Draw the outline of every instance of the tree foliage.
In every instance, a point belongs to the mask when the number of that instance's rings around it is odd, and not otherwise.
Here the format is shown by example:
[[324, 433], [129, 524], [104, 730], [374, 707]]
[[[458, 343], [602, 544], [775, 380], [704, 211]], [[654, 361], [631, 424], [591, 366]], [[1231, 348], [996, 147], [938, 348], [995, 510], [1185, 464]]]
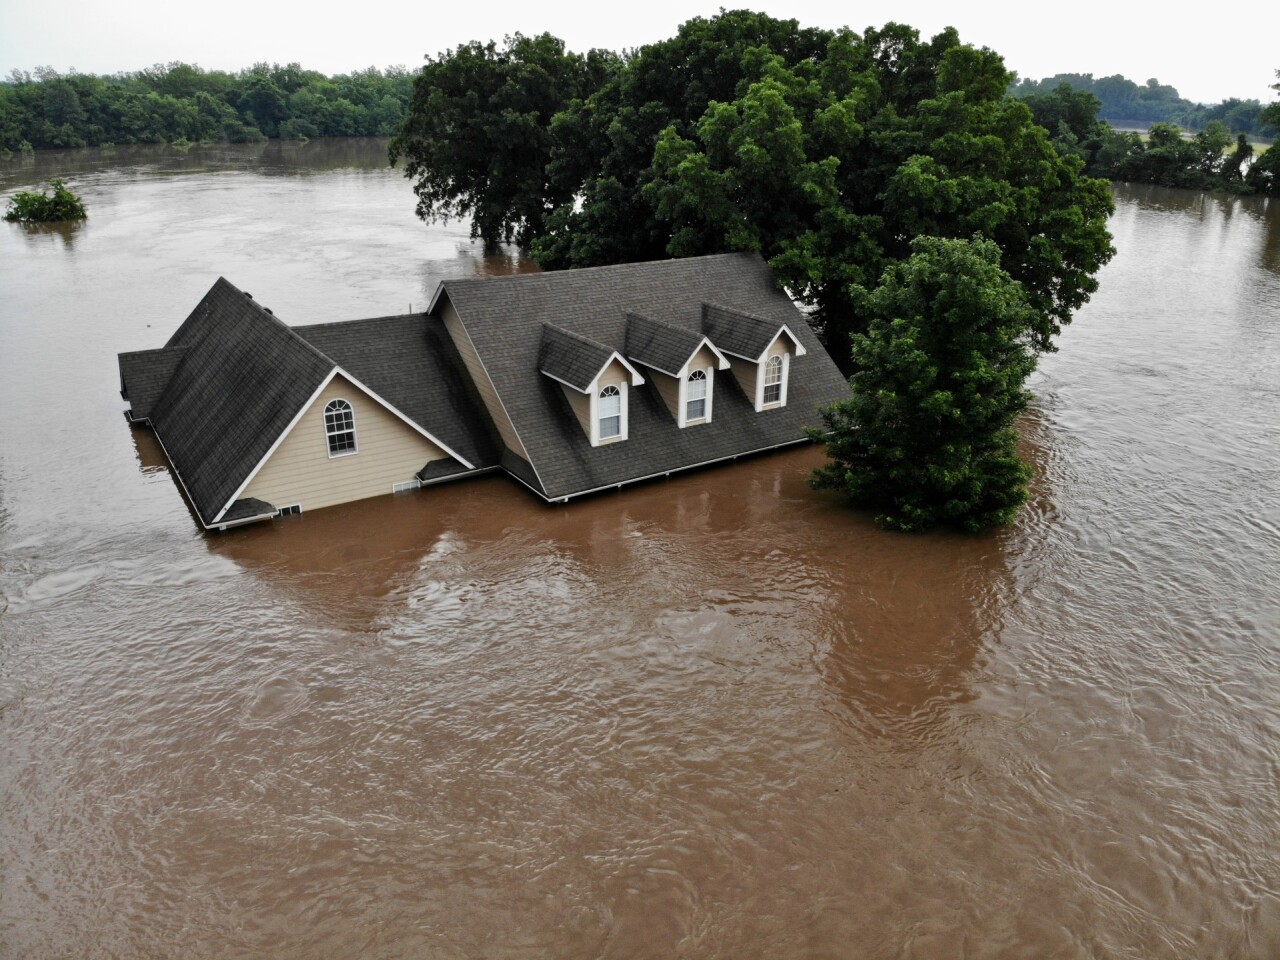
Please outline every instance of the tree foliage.
[[1012, 76], [995, 53], [963, 45], [952, 29], [924, 42], [913, 28], [894, 24], [860, 33], [809, 30], [759, 14], [735, 11], [686, 23], [674, 39], [639, 50], [597, 91], [553, 120], [552, 177], [565, 197], [533, 244], [534, 257], [550, 268], [752, 249], [764, 254], [792, 295], [815, 308], [815, 319], [838, 362], [846, 359], [849, 334], [866, 326], [850, 290], [871, 283], [887, 265], [908, 256], [910, 239], [919, 234], [965, 238], [977, 233], [998, 244], [1004, 268], [1022, 283], [1037, 314], [1030, 334], [1037, 349], [1051, 350], [1053, 337], [1096, 287], [1093, 275], [1113, 254], [1105, 221], [1113, 206], [1105, 183], [1083, 177], [1081, 161], [1058, 154], [1025, 105], [1005, 95]]
[[542, 232], [546, 215], [557, 205], [571, 200], [572, 195], [554, 188], [545, 172], [551, 156], [551, 117], [596, 87], [614, 63], [611, 56], [595, 52], [584, 57], [566, 52], [563, 42], [545, 33], [536, 37], [508, 36], [503, 47], [475, 42], [446, 52], [426, 64], [416, 78], [409, 117], [389, 148], [391, 161], [405, 160], [405, 175], [414, 179], [418, 215], [425, 220], [470, 217], [473, 236], [482, 237], [487, 247], [515, 239], [525, 244]]
[[920, 530], [942, 525], [973, 531], [1010, 521], [1027, 497], [1028, 468], [1016, 457], [1015, 419], [1026, 407], [1025, 381], [1034, 368], [1036, 355], [1026, 333], [1037, 315], [1021, 285], [1000, 267], [1001, 251], [992, 241], [920, 237], [913, 241], [909, 258], [889, 266], [875, 290], [864, 294], [866, 311], [872, 318], [868, 332], [854, 336], [855, 371], [851, 379], [852, 395], [824, 412], [826, 430], [812, 434], [826, 441], [829, 463], [813, 473], [813, 486], [839, 490], [856, 504], [873, 510], [880, 525], [901, 530]]
[[46, 223], [87, 219], [87, 211], [81, 199], [68, 188], [61, 179], [53, 179], [48, 182], [53, 193], [22, 191], [11, 197], [3, 219], [9, 222], [23, 222]]
[[217, 141], [252, 142], [277, 137], [393, 135], [405, 117], [414, 79], [404, 68], [368, 69], [330, 78], [294, 63], [285, 65], [260, 63], [237, 73], [207, 70], [176, 61], [133, 73], [102, 76], [37, 69], [35, 76], [16, 70], [0, 86], [0, 151], [142, 143]]
[[1256, 136], [1275, 136], [1280, 130], [1278, 118], [1267, 115], [1260, 101], [1229, 98], [1217, 104], [1200, 104], [1181, 97], [1176, 88], [1151, 78], [1141, 85], [1120, 75], [1096, 78], [1091, 74], [1066, 73], [1038, 80], [1022, 79], [1010, 89], [1016, 97], [1027, 99], [1051, 95], [1064, 85], [1070, 90], [1088, 93], [1098, 100], [1098, 117], [1113, 124], [1145, 126], [1155, 123], [1171, 123], [1194, 130], [1203, 129], [1210, 121], [1219, 120], [1230, 132]]
[[[1280, 196], [1280, 148], [1273, 146], [1250, 166], [1246, 179], [1249, 186], [1257, 192]], [[1277, 101], [1265, 108], [1265, 118], [1274, 127], [1280, 130], [1280, 96]], [[1272, 84], [1272, 89], [1280, 95], [1280, 83]], [[1280, 80], [1280, 70], [1276, 70], [1276, 76]]]

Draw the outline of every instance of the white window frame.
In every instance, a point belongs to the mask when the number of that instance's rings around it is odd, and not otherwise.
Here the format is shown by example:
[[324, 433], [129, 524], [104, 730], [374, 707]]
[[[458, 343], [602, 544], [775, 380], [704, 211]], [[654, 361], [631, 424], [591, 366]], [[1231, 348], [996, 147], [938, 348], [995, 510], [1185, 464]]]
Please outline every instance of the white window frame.
[[[713, 413], [713, 402], [715, 366], [688, 369], [679, 379], [678, 390], [678, 427], [683, 428], [690, 425], [697, 425], [711, 422]], [[706, 391], [704, 417], [691, 419], [688, 416], [688, 385], [694, 372], [701, 372], [705, 375]]]
[[418, 477], [411, 480], [392, 484], [391, 490], [392, 494], [411, 491], [419, 489], [422, 485]]
[[[627, 440], [628, 436], [628, 384], [624, 381], [616, 383], [607, 383], [602, 385], [597, 382], [592, 385], [590, 410], [591, 418], [591, 445], [596, 446]], [[600, 403], [602, 392], [611, 387], [616, 388], [619, 393], [619, 405], [620, 431], [618, 435], [610, 437], [602, 437], [600, 433]]]
[[296, 503], [278, 508], [275, 516], [279, 517], [299, 515], [303, 512], [301, 503]]
[[[354, 407], [346, 398], [336, 397], [327, 402], [323, 410], [326, 444], [329, 460], [358, 454], [358, 442], [354, 411]], [[330, 407], [338, 403], [344, 404], [350, 415], [350, 429], [335, 430], [331, 429], [329, 419]], [[332, 443], [332, 437], [350, 432], [352, 445], [350, 449], [334, 451]]]
[[[790, 352], [765, 357], [758, 366], [756, 382], [755, 410], [760, 412], [766, 409], [773, 409], [785, 407], [787, 402], [789, 375], [789, 368]], [[776, 358], [781, 360], [780, 399], [766, 404], [764, 400], [766, 375], [770, 362]]]

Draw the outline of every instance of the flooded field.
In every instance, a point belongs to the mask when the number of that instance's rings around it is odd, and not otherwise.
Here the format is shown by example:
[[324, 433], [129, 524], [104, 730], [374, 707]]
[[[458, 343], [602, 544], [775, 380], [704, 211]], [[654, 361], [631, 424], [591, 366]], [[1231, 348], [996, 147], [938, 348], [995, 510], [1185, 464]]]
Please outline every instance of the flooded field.
[[1117, 188], [1116, 255], [1096, 296], [1036, 373], [1022, 452], [1036, 467], [1032, 501], [1012, 526], [985, 536], [887, 534], [804, 482], [822, 452], [811, 446], [549, 508], [500, 475], [371, 500], [215, 536], [199, 531], [151, 435], [123, 421], [115, 353], [159, 346], [220, 274], [294, 324], [421, 309], [441, 277], [529, 269], [515, 254], [485, 260], [461, 223], [427, 228], [413, 217], [413, 194], [374, 141], [176, 151], [149, 148], [0, 164], [0, 193], [64, 173], [89, 204], [89, 222], [60, 230], [0, 224], [0, 958], [9, 958], [844, 958], [1276, 958], [1280, 944], [1280, 208], [1261, 202], [1147, 188]]

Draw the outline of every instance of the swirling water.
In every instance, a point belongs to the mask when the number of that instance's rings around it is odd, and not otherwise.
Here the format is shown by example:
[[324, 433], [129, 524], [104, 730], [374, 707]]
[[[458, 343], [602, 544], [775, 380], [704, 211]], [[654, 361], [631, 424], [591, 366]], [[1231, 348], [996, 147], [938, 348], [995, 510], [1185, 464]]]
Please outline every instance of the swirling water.
[[75, 229], [0, 228], [0, 957], [32, 957], [1272, 957], [1280, 955], [1280, 749], [1280, 215], [1273, 203], [1117, 187], [1116, 255], [1099, 290], [1035, 375], [1023, 451], [1036, 468], [1032, 501], [1012, 526], [985, 536], [892, 536], [803, 482], [821, 451], [797, 450], [549, 509], [498, 476], [355, 504], [215, 537], [198, 531], [153, 439], [121, 418], [114, 353], [159, 345], [220, 272], [292, 323], [375, 315], [423, 304], [441, 276], [526, 268], [516, 257], [481, 258], [462, 225], [421, 226], [407, 182], [383, 165], [376, 142], [64, 155], [0, 168], [5, 191], [70, 172], [92, 215]]

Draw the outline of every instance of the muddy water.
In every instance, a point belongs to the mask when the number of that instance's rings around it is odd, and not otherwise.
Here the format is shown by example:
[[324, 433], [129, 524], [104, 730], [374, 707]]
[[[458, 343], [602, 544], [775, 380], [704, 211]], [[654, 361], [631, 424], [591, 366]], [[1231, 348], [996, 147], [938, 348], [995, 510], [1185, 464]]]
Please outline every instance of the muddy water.
[[1036, 467], [1034, 499], [1012, 527], [983, 537], [887, 535], [803, 483], [819, 452], [804, 449], [550, 509], [499, 477], [349, 505], [219, 537], [199, 533], [152, 439], [125, 426], [116, 394], [115, 352], [158, 345], [220, 272], [294, 323], [396, 312], [424, 301], [440, 276], [522, 268], [514, 259], [483, 260], [461, 226], [421, 227], [405, 182], [382, 167], [376, 144], [315, 144], [183, 153], [147, 150], [3, 167], [6, 191], [51, 173], [72, 172], [93, 219], [64, 232], [0, 225], [0, 957], [165, 958], [905, 957], [1260, 958], [1280, 956], [1280, 748], [1280, 217], [1261, 203], [1155, 190], [1120, 191], [1113, 227], [1119, 252], [1095, 298], [1036, 376], [1023, 450]]

